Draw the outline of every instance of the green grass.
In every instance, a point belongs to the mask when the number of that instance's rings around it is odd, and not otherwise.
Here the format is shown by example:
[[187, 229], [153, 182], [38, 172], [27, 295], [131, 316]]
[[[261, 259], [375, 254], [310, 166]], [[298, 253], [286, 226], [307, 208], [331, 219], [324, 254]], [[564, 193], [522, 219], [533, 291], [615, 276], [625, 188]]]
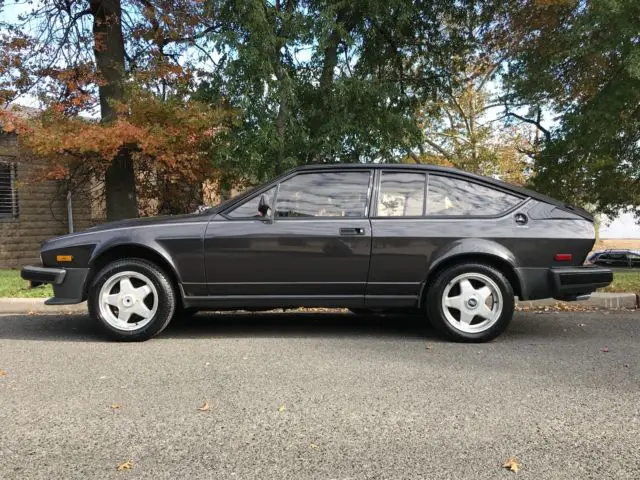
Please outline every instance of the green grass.
[[640, 293], [640, 271], [636, 270], [630, 271], [614, 271], [614, 280], [608, 287], [599, 290], [606, 292], [621, 292]]
[[21, 278], [19, 270], [0, 270], [0, 297], [40, 298], [47, 298], [53, 296], [52, 288], [50, 285], [46, 285], [34, 288], [33, 289], [29, 288], [29, 283]]
[[[28, 282], [20, 278], [19, 270], [0, 270], [0, 297], [40, 298], [47, 298], [53, 296], [51, 285], [44, 285], [30, 290]], [[640, 293], [640, 271], [615, 271], [613, 283], [600, 291], [608, 292], [625, 292]]]

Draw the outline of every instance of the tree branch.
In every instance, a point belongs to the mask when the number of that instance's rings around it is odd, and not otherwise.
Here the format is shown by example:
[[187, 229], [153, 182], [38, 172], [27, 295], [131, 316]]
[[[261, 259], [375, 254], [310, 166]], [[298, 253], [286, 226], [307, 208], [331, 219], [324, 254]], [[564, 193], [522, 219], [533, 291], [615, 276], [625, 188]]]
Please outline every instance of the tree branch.
[[540, 114], [537, 119], [531, 119], [509, 111], [509, 108], [507, 104], [505, 104], [505, 115], [510, 116], [519, 120], [526, 123], [536, 126], [538, 130], [544, 134], [546, 141], [551, 142], [551, 135], [550, 131], [541, 126], [540, 119]]

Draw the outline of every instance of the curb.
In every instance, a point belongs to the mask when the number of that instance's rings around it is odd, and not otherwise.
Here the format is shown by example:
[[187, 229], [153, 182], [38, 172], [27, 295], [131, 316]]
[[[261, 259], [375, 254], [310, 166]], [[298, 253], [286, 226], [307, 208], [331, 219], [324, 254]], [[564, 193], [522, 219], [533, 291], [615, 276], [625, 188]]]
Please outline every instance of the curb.
[[0, 298], [0, 314], [85, 314], [88, 312], [86, 302], [73, 305], [53, 305], [49, 306], [44, 304], [45, 298]]
[[635, 309], [640, 307], [640, 299], [638, 295], [634, 293], [604, 293], [596, 292], [591, 295], [589, 299], [585, 300], [570, 302], [563, 302], [553, 299], [547, 299], [527, 301], [517, 301], [517, 306], [527, 308], [533, 308], [553, 306], [560, 304], [581, 306], [605, 309]]
[[[559, 304], [582, 306], [594, 308], [609, 309], [633, 309], [640, 308], [640, 298], [637, 294], [631, 293], [595, 293], [587, 300], [572, 302], [563, 302], [553, 299], [549, 299], [526, 301], [517, 301], [517, 306], [532, 309], [543, 307], [555, 306]], [[86, 302], [73, 305], [44, 305], [44, 298], [0, 298], [0, 314], [87, 314], [87, 307]]]

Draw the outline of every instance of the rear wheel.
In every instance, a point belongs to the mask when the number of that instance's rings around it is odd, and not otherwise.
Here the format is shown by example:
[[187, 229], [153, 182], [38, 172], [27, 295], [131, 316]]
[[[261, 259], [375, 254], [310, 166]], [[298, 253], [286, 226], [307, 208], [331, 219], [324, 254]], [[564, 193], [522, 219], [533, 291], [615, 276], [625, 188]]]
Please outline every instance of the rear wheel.
[[433, 325], [453, 340], [467, 342], [481, 342], [488, 341], [496, 337], [506, 329], [512, 318], [514, 309], [514, 293], [511, 285], [501, 272], [491, 266], [483, 264], [458, 264], [439, 273], [428, 290], [426, 308], [427, 315]]
[[165, 272], [152, 263], [141, 259], [130, 258], [117, 261], [107, 265], [95, 276], [88, 293], [88, 305], [90, 316], [96, 320], [110, 338], [121, 341], [142, 341], [150, 339], [161, 332], [169, 324], [176, 307], [176, 296], [170, 280]]

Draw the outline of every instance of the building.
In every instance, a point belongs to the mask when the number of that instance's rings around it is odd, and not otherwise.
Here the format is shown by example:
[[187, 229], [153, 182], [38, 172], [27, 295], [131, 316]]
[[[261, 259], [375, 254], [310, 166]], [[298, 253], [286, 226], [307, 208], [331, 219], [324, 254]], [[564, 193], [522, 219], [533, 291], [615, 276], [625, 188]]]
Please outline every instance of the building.
[[[41, 243], [46, 239], [68, 233], [70, 225], [68, 213], [67, 192], [63, 182], [53, 181], [36, 181], [32, 178], [38, 165], [36, 160], [20, 147], [17, 135], [0, 132], [0, 268], [17, 268], [23, 265], [39, 263], [39, 252]], [[92, 203], [87, 193], [71, 192], [71, 206], [74, 231], [83, 230], [97, 223], [92, 214]]]

